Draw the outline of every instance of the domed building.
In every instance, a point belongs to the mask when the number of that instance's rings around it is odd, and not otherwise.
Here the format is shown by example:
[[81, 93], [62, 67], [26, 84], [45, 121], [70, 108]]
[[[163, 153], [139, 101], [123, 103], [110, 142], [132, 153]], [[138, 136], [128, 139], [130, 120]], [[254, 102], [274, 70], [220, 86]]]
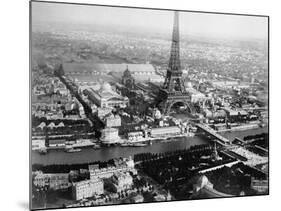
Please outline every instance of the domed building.
[[197, 181], [193, 186], [193, 193], [190, 197], [190, 199], [198, 199], [209, 198], [226, 197], [232, 197], [233, 195], [226, 194], [218, 191], [215, 189], [214, 189], [213, 185], [208, 179], [205, 175], [201, 175], [197, 180]]
[[122, 84], [126, 86], [127, 88], [132, 89], [135, 87], [135, 80], [131, 74], [131, 73], [128, 68], [128, 65], [127, 67], [123, 74], [122, 79]]
[[101, 87], [100, 90], [102, 92], [111, 92], [112, 91], [111, 86], [108, 82], [104, 82]]
[[153, 111], [153, 117], [158, 120], [162, 117], [161, 113], [159, 109], [155, 108]]
[[96, 90], [96, 91], [101, 89], [101, 84], [98, 82], [91, 87], [95, 90]]
[[194, 88], [193, 87], [192, 82], [188, 81], [185, 81], [184, 83], [186, 91], [190, 94], [191, 98], [191, 102], [193, 103], [200, 102], [204, 101], [208, 99], [208, 97], [204, 96], [206, 95], [202, 93]]
[[100, 139], [102, 143], [107, 145], [119, 143], [120, 142], [120, 138], [118, 134], [118, 129], [114, 128], [111, 128], [107, 127], [101, 131], [102, 133], [101, 137]]
[[200, 189], [206, 186], [206, 185], [210, 185], [208, 178], [204, 175], [202, 175], [198, 178], [197, 183], [197, 184], [200, 188]]
[[193, 87], [191, 82], [189, 81], [187, 81], [184, 83], [186, 88], [192, 88]]
[[73, 101], [71, 105], [71, 110], [79, 110], [79, 105], [77, 101]]
[[120, 95], [114, 91], [113, 91], [111, 86], [108, 82], [104, 82], [100, 85], [100, 89], [99, 90], [95, 90], [91, 88], [87, 89], [83, 91], [84, 95], [86, 95], [91, 102], [95, 104], [99, 107], [104, 108], [124, 107], [126, 107], [129, 103], [129, 99]]

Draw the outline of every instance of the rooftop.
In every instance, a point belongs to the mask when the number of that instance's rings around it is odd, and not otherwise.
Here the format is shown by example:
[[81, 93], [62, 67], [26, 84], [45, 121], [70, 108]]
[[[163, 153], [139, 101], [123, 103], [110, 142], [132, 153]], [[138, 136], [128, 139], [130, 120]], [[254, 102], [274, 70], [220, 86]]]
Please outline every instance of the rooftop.
[[78, 73], [83, 74], [83, 73], [87, 74], [98, 73], [104, 73], [106, 74], [110, 72], [124, 72], [127, 68], [128, 66], [129, 71], [133, 74], [136, 72], [155, 72], [155, 71], [154, 67], [150, 64], [125, 64], [127, 63], [119, 64], [113, 64], [93, 63], [64, 63], [63, 65], [65, 73]]

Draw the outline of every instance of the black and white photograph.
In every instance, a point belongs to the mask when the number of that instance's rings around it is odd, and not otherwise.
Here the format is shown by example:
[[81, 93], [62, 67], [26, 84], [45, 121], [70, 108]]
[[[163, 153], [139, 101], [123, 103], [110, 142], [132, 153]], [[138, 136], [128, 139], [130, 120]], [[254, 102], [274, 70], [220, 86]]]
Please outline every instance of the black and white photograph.
[[29, 72], [30, 82], [30, 210], [65, 208], [90, 207], [110, 205], [149, 203], [206, 199], [269, 195], [269, 16], [262, 14], [242, 14], [172, 9], [151, 8], [37, 1], [30, 1], [30, 68]]

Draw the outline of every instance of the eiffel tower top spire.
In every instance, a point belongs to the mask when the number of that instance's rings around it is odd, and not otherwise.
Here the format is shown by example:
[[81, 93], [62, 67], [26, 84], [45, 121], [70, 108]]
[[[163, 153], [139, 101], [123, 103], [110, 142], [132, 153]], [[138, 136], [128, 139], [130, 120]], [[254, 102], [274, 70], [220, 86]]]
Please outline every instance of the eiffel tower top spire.
[[179, 36], [179, 15], [178, 11], [175, 11], [174, 16], [174, 21], [172, 38], [172, 42], [170, 56], [169, 64], [168, 68], [172, 71], [181, 71], [180, 59], [180, 55]]

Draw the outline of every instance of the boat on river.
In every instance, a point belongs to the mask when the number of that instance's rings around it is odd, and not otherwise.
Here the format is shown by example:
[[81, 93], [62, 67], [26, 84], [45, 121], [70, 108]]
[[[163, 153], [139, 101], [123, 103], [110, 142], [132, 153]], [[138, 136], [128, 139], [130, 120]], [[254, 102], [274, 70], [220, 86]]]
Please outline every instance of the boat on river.
[[101, 145], [98, 144], [94, 144], [93, 147], [93, 149], [101, 149]]
[[83, 151], [79, 148], [74, 148], [76, 149], [72, 148], [68, 148], [70, 149], [66, 149], [65, 152], [71, 153]]
[[47, 152], [48, 152], [46, 147], [42, 148], [41, 147], [38, 151], [39, 153], [43, 155], [47, 154]]
[[146, 143], [135, 143], [127, 142], [129, 143], [124, 143], [120, 144], [120, 146], [125, 147], [144, 147], [149, 145]]

